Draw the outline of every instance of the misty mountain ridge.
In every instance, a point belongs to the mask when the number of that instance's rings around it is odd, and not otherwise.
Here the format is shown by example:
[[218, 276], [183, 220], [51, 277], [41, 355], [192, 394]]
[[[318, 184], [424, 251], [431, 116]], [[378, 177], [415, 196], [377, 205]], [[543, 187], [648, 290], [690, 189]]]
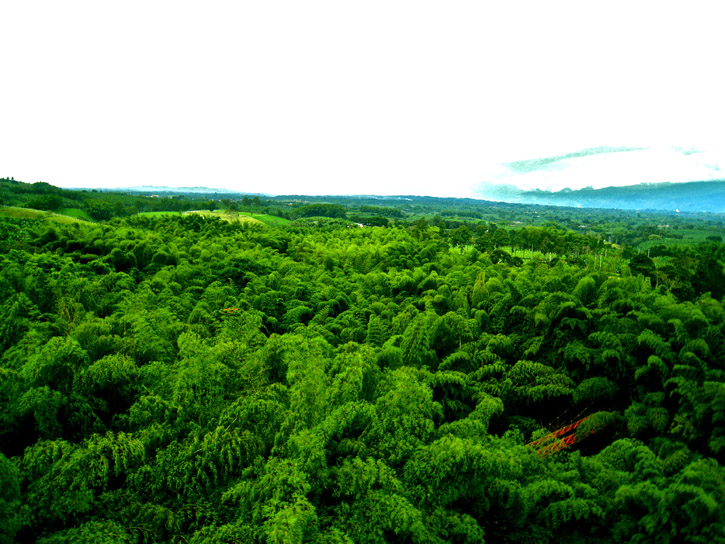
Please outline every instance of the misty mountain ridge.
[[162, 193], [185, 194], [253, 194], [247, 192], [230, 190], [221, 188], [212, 188], [200, 186], [187, 187], [154, 186], [146, 185], [127, 187], [108, 189], [99, 189], [104, 191], [111, 192], [142, 193]]
[[725, 180], [706, 181], [649, 183], [625, 186], [613, 186], [596, 189], [589, 187], [578, 189], [567, 188], [557, 191], [520, 189], [511, 185], [491, 185], [480, 188], [481, 197], [515, 203], [591, 208], [608, 208], [634, 210], [652, 210], [725, 213]]
[[[583, 208], [685, 212], [725, 213], [725, 179], [705, 181], [649, 183], [599, 188], [587, 187], [580, 189], [563, 188], [559, 190], [520, 188], [510, 184], [481, 184], [472, 198], [451, 198], [455, 200], [494, 201], [511, 204], [538, 205]], [[122, 188], [96, 188], [95, 191], [133, 194], [141, 196], [162, 196], [187, 195], [199, 198], [215, 199], [228, 198], [233, 199], [245, 196], [262, 196], [280, 199], [321, 199], [324, 195], [273, 195], [257, 192], [250, 192], [200, 186], [184, 187], [142, 185]], [[365, 198], [371, 201], [390, 201], [426, 199], [437, 197], [405, 195], [336, 195], [345, 198]], [[21, 183], [8, 178], [2, 179], [9, 183]]]

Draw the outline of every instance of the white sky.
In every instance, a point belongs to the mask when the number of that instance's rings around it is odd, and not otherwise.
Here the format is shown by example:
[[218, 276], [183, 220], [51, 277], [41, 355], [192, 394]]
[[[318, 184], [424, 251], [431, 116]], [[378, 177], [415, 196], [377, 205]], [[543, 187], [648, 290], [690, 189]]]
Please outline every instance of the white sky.
[[[421, 194], [468, 197], [492, 182], [554, 188], [724, 178], [717, 165], [725, 169], [725, 104], [722, 31], [725, 8], [720, 2], [538, 2], [320, 1], [87, 1], [40, 2], [27, 0], [0, 3], [0, 175], [73, 187], [117, 187], [137, 185], [208, 186], [277, 194]], [[531, 172], [514, 171], [505, 163], [567, 154], [602, 146], [647, 148], [565, 159]]]

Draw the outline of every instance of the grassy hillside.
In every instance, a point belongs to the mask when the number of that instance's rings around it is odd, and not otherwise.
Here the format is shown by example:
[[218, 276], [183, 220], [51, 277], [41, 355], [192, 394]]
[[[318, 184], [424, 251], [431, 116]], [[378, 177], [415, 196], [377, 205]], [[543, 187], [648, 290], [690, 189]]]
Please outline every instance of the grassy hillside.
[[199, 210], [195, 211], [184, 212], [190, 214], [198, 214], [207, 217], [216, 217], [225, 221], [231, 222], [248, 223], [265, 224], [261, 221], [248, 215], [238, 212], [230, 210], [218, 210], [212, 211]]
[[0, 215], [10, 218], [23, 219], [46, 219], [50, 222], [58, 224], [70, 224], [80, 222], [90, 222], [84, 217], [78, 217], [86, 214], [78, 214], [75, 216], [47, 211], [36, 210], [11, 206], [0, 206]]
[[57, 210], [58, 214], [76, 218], [76, 219], [80, 219], [88, 221], [92, 221], [93, 220], [90, 216], [85, 210], [78, 208], [61, 208]]

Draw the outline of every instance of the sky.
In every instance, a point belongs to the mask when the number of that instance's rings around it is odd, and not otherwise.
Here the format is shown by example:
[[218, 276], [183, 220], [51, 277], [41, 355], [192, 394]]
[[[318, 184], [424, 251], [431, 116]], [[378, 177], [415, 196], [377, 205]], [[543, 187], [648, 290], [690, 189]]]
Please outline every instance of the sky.
[[651, 182], [723, 179], [725, 166], [725, 105], [720, 2], [707, 2], [519, 2], [341, 1], [123, 1], [26, 1], [0, 3], [0, 175], [28, 182], [44, 181], [61, 187], [108, 188], [144, 185], [201, 186], [267, 194], [405, 194], [485, 197], [488, 187], [503, 184], [553, 190]]

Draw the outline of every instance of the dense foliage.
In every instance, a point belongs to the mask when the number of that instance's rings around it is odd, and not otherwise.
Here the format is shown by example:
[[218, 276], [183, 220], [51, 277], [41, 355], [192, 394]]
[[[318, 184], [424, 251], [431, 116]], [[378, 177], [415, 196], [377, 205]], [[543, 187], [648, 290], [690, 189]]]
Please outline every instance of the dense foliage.
[[[660, 257], [620, 250], [598, 237], [546, 226], [509, 229], [487, 223], [453, 226], [424, 220], [392, 227], [357, 227], [336, 207], [313, 205], [335, 219], [307, 219], [280, 229], [197, 216], [133, 217], [109, 224], [52, 225], [44, 220], [5, 219], [0, 228], [0, 542], [173, 542], [196, 543], [269, 542], [722, 542], [725, 537], [725, 317], [721, 282], [725, 250], [718, 241], [665, 250]], [[585, 415], [576, 445], [546, 458], [526, 444]], [[378, 206], [369, 213], [397, 220], [396, 212]]]

